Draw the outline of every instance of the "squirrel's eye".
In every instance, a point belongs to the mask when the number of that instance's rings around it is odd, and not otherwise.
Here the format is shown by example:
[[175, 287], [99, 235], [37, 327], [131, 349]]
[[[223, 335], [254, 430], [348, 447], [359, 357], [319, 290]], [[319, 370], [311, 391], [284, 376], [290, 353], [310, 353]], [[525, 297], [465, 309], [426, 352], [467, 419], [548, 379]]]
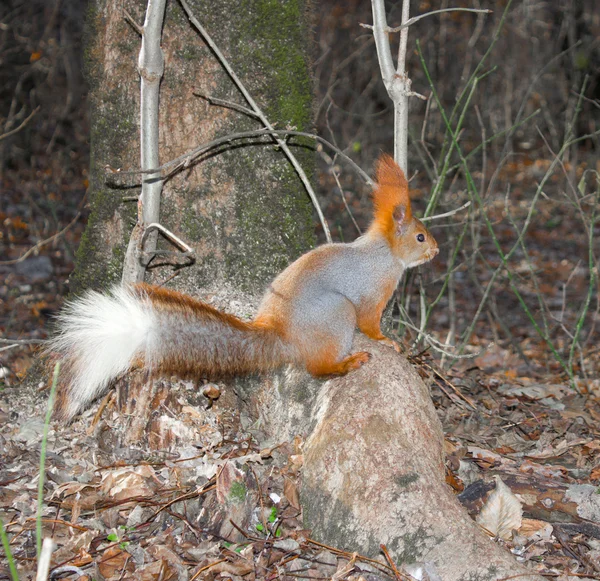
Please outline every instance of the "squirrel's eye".
[[419, 242], [423, 242], [425, 241], [425, 237], [424, 234], [420, 233], [417, 236], [418, 243]]

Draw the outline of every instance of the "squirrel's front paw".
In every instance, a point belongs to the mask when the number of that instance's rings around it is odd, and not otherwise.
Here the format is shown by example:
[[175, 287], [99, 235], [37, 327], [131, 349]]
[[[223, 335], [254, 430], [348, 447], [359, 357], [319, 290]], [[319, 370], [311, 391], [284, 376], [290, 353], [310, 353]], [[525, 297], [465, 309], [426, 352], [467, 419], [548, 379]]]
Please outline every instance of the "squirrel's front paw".
[[385, 338], [378, 340], [382, 343], [388, 346], [393, 348], [396, 352], [400, 353], [401, 352], [401, 348], [399, 343], [393, 340], [386, 337]]

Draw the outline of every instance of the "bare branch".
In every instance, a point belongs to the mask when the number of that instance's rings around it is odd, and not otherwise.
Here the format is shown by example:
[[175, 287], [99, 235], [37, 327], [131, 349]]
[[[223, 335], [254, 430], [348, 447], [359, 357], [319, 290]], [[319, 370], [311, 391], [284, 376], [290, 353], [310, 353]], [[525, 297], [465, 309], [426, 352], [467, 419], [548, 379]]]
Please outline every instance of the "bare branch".
[[18, 263], [24, 260], [29, 256], [44, 246], [52, 242], [63, 234], [76, 223], [79, 218], [81, 214], [78, 212], [71, 222], [67, 226], [57, 233], [50, 237], [44, 240], [39, 242], [28, 250], [22, 255], [16, 259], [5, 261], [0, 261], [0, 265], [10, 265]]
[[448, 8], [446, 9], [441, 9], [428, 12], [411, 18], [399, 26], [394, 28], [388, 28], [387, 32], [391, 33], [395, 33], [400, 31], [410, 26], [420, 20], [426, 17], [440, 13], [458, 11], [478, 13], [487, 14], [493, 13], [493, 11], [489, 9], [481, 9], [459, 8]]
[[19, 345], [42, 344], [47, 341], [40, 339], [28, 339], [24, 340], [18, 339], [10, 339], [0, 338], [0, 344], [7, 345]]
[[10, 136], [15, 134], [25, 127], [35, 114], [40, 110], [41, 106], [37, 106], [27, 118], [16, 128], [12, 130], [0, 135], [0, 141], [4, 140]]
[[143, 28], [139, 25], [137, 23], [129, 12], [125, 9], [124, 10], [124, 17], [127, 22], [139, 35], [141, 38], [143, 35]]
[[387, 34], [388, 29], [385, 11], [385, 6], [383, 0], [372, 0], [373, 24], [372, 28], [383, 80], [387, 88], [392, 81], [395, 71], [392, 55]]
[[[372, 0], [373, 22], [373, 32], [383, 81], [394, 108], [394, 159], [407, 175], [408, 117], [408, 97], [411, 93], [410, 89], [411, 83], [405, 71], [405, 64], [407, 37], [407, 30], [403, 31], [400, 41], [398, 66], [395, 70], [391, 53], [385, 9], [384, 0]], [[402, 22], [405, 23], [409, 15], [409, 0], [403, 0]]]
[[29, 345], [43, 344], [47, 341], [39, 339], [20, 340], [12, 339], [6, 339], [0, 338], [0, 344], [5, 345], [4, 347], [0, 347], [0, 352], [2, 352]]
[[[364, 180], [368, 185], [372, 186], [374, 182], [367, 173], [354, 162], [350, 157], [337, 147], [325, 139], [317, 135], [306, 132], [291, 130], [277, 130], [260, 129], [226, 135], [201, 145], [188, 152], [169, 161], [156, 168], [145, 170], [121, 171], [108, 168], [106, 169], [111, 172], [110, 177], [121, 176], [139, 175], [147, 173], [153, 173], [162, 172], [162, 176], [165, 178], [173, 174], [181, 168], [187, 168], [196, 159], [203, 154], [222, 145], [238, 140], [266, 136], [271, 135], [283, 137], [288, 136], [299, 136], [309, 138], [325, 145], [329, 148], [334, 151], [350, 165]], [[172, 168], [170, 172], [166, 175], [165, 170]]]
[[148, 225], [145, 229], [141, 239], [141, 245], [143, 247], [147, 238], [152, 232], [157, 231], [161, 233], [161, 234], [181, 251], [178, 253], [172, 253], [168, 251], [159, 251], [155, 250], [151, 253], [146, 254], [144, 262], [145, 267], [149, 264], [150, 260], [159, 254], [164, 255], [166, 254], [177, 255], [188, 259], [188, 265], [194, 264], [195, 261], [194, 250], [168, 229], [158, 223], [154, 223]]
[[425, 222], [433, 220], [452, 216], [462, 211], [467, 208], [471, 205], [471, 201], [468, 201], [460, 207], [445, 213], [432, 216], [428, 216], [419, 219], [423, 222]]
[[[138, 60], [138, 69], [141, 81], [140, 112], [140, 142], [141, 168], [145, 170], [159, 165], [159, 94], [160, 84], [164, 71], [164, 56], [160, 45], [166, 0], [149, 0], [142, 35], [141, 49]], [[140, 259], [142, 252], [151, 253], [156, 249], [157, 233], [142, 240], [140, 234], [148, 224], [159, 222], [160, 216], [160, 205], [163, 183], [160, 175], [149, 173], [142, 181], [142, 190], [138, 203], [138, 214], [137, 223], [131, 235], [125, 257], [122, 278], [123, 284], [144, 281], [145, 267]]]
[[236, 103], [216, 98], [192, 91], [194, 95], [205, 100], [212, 105], [220, 106], [232, 109], [254, 118], [260, 120], [260, 118], [254, 111]]
[[[414, 24], [418, 21], [428, 16], [434, 15], [439, 13], [457, 11], [461, 11], [477, 13], [493, 13], [493, 10], [487, 9], [454, 8], [450, 8], [446, 9], [443, 9], [431, 11], [408, 19], [405, 23], [397, 27], [386, 27], [384, 32], [391, 33], [396, 33]], [[361, 27], [372, 30], [375, 28], [371, 25], [363, 23], [358, 23]]]

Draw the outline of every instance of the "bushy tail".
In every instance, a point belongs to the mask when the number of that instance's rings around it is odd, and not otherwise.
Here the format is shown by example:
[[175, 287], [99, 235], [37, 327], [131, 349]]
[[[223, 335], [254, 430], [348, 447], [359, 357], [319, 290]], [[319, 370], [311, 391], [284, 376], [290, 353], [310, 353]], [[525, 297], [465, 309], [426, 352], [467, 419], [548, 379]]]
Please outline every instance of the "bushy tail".
[[281, 365], [294, 359], [288, 348], [273, 330], [239, 320], [180, 293], [146, 285], [131, 287], [115, 287], [109, 295], [91, 291], [68, 304], [58, 317], [58, 334], [51, 342], [48, 350], [54, 358], [62, 359], [56, 413], [59, 418], [69, 420], [106, 389], [113, 380], [134, 365], [143, 367], [153, 374], [177, 375], [183, 378], [209, 377], [265, 371]]

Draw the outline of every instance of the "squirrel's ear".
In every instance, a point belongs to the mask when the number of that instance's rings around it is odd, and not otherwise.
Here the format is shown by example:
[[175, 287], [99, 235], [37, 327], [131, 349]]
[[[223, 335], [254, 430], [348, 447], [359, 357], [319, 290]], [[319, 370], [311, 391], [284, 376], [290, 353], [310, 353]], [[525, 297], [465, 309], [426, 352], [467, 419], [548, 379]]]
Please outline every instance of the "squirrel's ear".
[[398, 235], [402, 235], [404, 231], [408, 222], [407, 211], [407, 206], [403, 204], [395, 207], [393, 214], [394, 221], [396, 226], [396, 231]]

